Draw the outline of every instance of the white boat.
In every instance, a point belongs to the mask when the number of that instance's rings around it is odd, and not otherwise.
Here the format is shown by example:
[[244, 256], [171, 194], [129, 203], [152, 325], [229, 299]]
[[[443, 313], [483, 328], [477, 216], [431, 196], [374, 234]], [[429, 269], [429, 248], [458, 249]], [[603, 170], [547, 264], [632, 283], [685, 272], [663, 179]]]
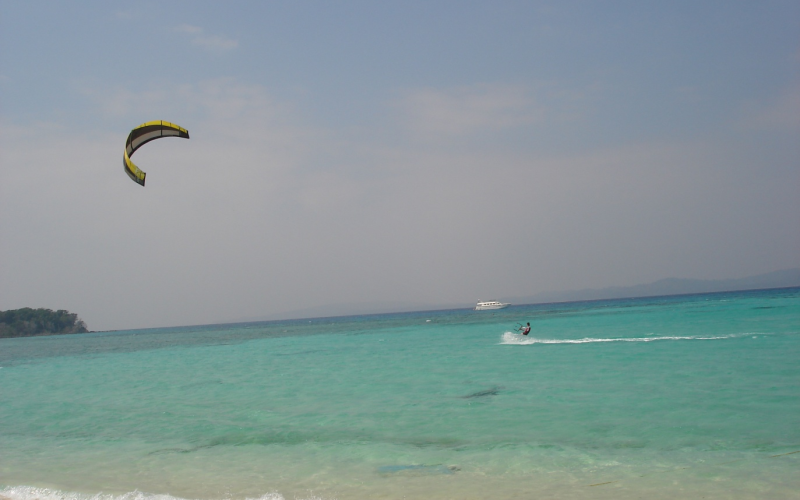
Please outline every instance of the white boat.
[[507, 303], [502, 303], [498, 301], [479, 301], [475, 308], [476, 311], [483, 310], [493, 310], [506, 308], [511, 304]]

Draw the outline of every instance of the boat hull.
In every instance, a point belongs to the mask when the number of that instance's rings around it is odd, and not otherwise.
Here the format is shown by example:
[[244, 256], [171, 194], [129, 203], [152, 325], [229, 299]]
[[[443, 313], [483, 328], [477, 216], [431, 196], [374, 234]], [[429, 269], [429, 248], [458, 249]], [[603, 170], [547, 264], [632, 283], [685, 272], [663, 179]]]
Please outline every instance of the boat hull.
[[486, 304], [478, 303], [475, 308], [476, 311], [489, 310], [494, 310], [503, 309], [511, 305], [507, 303], [488, 303]]

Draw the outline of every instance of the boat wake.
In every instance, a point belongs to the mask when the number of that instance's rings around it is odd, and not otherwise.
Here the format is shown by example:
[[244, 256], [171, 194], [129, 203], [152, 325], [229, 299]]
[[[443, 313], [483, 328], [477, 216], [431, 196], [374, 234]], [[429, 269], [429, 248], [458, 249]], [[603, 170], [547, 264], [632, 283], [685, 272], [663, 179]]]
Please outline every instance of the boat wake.
[[525, 336], [512, 332], [505, 332], [502, 336], [499, 344], [508, 345], [556, 344], [578, 344], [612, 342], [644, 342], [667, 341], [711, 340], [720, 340], [740, 337], [757, 334], [748, 333], [714, 336], [672, 336], [650, 337], [624, 338], [592, 338], [570, 339], [545, 339]]

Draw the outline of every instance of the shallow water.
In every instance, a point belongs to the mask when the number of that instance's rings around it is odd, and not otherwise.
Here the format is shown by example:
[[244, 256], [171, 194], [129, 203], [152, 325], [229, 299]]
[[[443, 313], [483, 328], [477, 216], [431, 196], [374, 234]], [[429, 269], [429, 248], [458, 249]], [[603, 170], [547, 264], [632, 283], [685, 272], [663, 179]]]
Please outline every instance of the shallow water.
[[[14, 499], [89, 498], [102, 492], [111, 500], [155, 499], [157, 495], [184, 498], [640, 498], [800, 498], [800, 363], [800, 289], [514, 307], [494, 312], [450, 311], [100, 333], [82, 335], [0, 340], [0, 495]], [[529, 337], [511, 333], [519, 321], [533, 325]]]

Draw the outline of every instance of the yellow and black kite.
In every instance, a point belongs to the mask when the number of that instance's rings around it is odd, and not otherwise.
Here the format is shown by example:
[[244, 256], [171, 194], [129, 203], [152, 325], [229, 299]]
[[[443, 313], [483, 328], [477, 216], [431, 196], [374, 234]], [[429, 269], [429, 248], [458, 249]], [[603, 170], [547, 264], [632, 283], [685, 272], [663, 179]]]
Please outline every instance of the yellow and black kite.
[[132, 162], [130, 158], [137, 149], [148, 142], [165, 137], [177, 137], [189, 139], [189, 134], [187, 130], [175, 124], [166, 121], [156, 120], [144, 123], [133, 129], [127, 138], [123, 161], [124, 165], [124, 169], [128, 176], [135, 182], [143, 186], [145, 185], [145, 181], [146, 173], [141, 170]]

